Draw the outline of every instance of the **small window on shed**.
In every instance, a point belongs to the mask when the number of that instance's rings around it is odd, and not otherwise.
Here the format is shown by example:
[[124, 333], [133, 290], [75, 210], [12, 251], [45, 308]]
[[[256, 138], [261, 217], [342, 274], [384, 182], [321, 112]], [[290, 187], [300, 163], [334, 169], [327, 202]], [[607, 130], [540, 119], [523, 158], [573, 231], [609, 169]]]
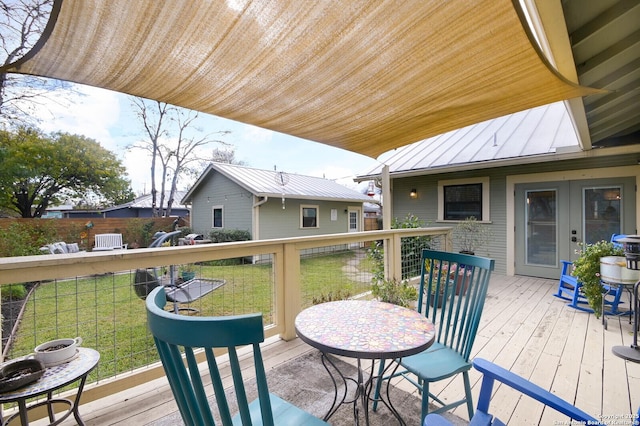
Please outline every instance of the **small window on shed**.
[[223, 228], [223, 207], [221, 206], [213, 206], [212, 209], [212, 228]]
[[318, 218], [318, 206], [302, 205], [301, 208], [301, 228], [315, 228], [319, 227]]

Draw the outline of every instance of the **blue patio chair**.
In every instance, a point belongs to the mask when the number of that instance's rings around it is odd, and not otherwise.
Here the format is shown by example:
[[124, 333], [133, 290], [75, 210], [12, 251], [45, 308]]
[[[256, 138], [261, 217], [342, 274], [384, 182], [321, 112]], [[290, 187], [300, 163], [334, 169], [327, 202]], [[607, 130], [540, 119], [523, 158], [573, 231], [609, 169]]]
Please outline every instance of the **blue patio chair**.
[[[594, 312], [588, 305], [588, 301], [582, 290], [583, 284], [576, 279], [571, 273], [573, 263], [566, 260], [561, 260], [562, 267], [557, 290], [554, 296], [569, 301], [568, 306], [581, 311], [590, 312]], [[602, 283], [603, 289], [604, 307], [603, 314], [615, 315], [626, 314], [627, 312], [620, 311], [619, 307], [623, 291], [623, 287]], [[622, 248], [622, 244], [618, 240], [627, 236], [620, 234], [612, 234], [610, 241], [617, 247]]]
[[[471, 255], [428, 250], [422, 250], [421, 275], [417, 309], [433, 322], [436, 328], [436, 342], [428, 349], [416, 355], [393, 361], [400, 363], [398, 371], [377, 381], [374, 397], [379, 398], [382, 382], [393, 377], [402, 376], [419, 389], [422, 395], [421, 420], [429, 413], [429, 398], [441, 405], [435, 412], [442, 412], [466, 403], [470, 418], [473, 414], [473, 405], [468, 372], [472, 366], [469, 359], [483, 309], [491, 272], [494, 268], [494, 260]], [[463, 376], [465, 395], [459, 400], [446, 404], [429, 392], [429, 384], [460, 374]], [[380, 362], [379, 375], [383, 374], [385, 362]], [[373, 409], [377, 409], [377, 401], [373, 402]]]
[[[593, 311], [588, 304], [588, 300], [584, 294], [582, 288], [583, 284], [575, 277], [571, 275], [571, 271], [573, 263], [565, 260], [560, 260], [563, 265], [561, 272], [557, 290], [554, 296], [571, 302], [566, 305], [581, 311], [593, 313]], [[623, 289], [617, 286], [613, 286], [606, 284], [602, 284], [604, 292], [603, 294], [606, 314], [617, 315], [621, 313], [619, 306], [623, 292]]]
[[[323, 421], [269, 392], [259, 344], [265, 340], [261, 313], [221, 317], [193, 317], [167, 312], [163, 309], [166, 303], [166, 294], [162, 287], [153, 289], [146, 299], [148, 324], [151, 331], [172, 391], [185, 425], [209, 426], [215, 424], [196, 359], [195, 350], [202, 348], [206, 357], [214, 395], [223, 426], [240, 425], [327, 425]], [[237, 350], [237, 346], [250, 346], [252, 350], [258, 398], [252, 402], [248, 401]], [[232, 417], [215, 353], [214, 348], [225, 348], [228, 352], [229, 362], [239, 413]], [[186, 365], [180, 352], [184, 352], [187, 361]]]
[[[483, 373], [483, 377], [476, 411], [469, 424], [474, 426], [505, 425], [502, 421], [489, 413], [489, 406], [495, 381], [501, 382], [517, 391], [534, 399], [576, 421], [576, 424], [601, 425], [600, 421], [564, 400], [529, 381], [495, 364], [483, 359], [477, 358], [473, 362], [474, 368]], [[438, 414], [430, 414], [425, 418], [423, 426], [449, 426], [453, 424]], [[640, 417], [640, 408], [638, 413]]]

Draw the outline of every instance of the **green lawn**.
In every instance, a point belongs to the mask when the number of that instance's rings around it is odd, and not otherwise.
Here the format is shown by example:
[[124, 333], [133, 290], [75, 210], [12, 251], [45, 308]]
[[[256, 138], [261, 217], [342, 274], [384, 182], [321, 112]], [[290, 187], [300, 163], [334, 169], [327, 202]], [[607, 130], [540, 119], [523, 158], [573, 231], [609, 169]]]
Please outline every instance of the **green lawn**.
[[[147, 329], [144, 302], [133, 292], [134, 270], [129, 273], [123, 273], [81, 278], [69, 281], [46, 282], [39, 285], [25, 306], [25, 312], [11, 351], [11, 358], [31, 353], [38, 344], [53, 339], [79, 336], [84, 339], [83, 346], [95, 348], [101, 355], [99, 366], [91, 375], [89, 381], [106, 378], [144, 366], [158, 360], [152, 338]], [[274, 314], [273, 271], [271, 264], [249, 264], [245, 265], [196, 265], [197, 277], [226, 280], [226, 284], [193, 304], [202, 315], [224, 315], [260, 312], [264, 314], [265, 324], [271, 323]], [[331, 298], [337, 295], [355, 295], [369, 290], [371, 284], [366, 275], [359, 276], [347, 267], [356, 257], [356, 251], [347, 251], [305, 258], [301, 262], [303, 307], [311, 305], [314, 300]], [[369, 260], [360, 256], [358, 271], [369, 271], [371, 266]]]

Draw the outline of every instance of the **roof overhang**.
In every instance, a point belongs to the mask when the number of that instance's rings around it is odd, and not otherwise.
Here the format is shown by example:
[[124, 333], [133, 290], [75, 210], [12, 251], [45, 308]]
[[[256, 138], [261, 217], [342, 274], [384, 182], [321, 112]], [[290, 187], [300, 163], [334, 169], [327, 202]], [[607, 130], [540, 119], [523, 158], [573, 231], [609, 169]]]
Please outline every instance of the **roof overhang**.
[[233, 2], [190, 0], [175, 2], [148, 0], [56, 0], [47, 30], [32, 51], [16, 63], [3, 67], [0, 71], [43, 76], [90, 85], [177, 105], [376, 157], [385, 151], [468, 125], [548, 103], [584, 96], [596, 91], [579, 86], [553, 68], [533, 41], [518, 0], [384, 1], [356, 0], [303, 2], [290, 0]]
[[[621, 155], [640, 154], [640, 145], [630, 146], [606, 148], [587, 150], [573, 150], [575, 149], [562, 150], [552, 153], [524, 156], [514, 158], [456, 164], [440, 167], [420, 168], [420, 169], [389, 171], [389, 176], [391, 179], [459, 172], [481, 170], [539, 163], [572, 160], [597, 157], [607, 157]], [[382, 175], [382, 165], [380, 165], [377, 171], [373, 171], [356, 177], [353, 181], [360, 182], [381, 179]]]

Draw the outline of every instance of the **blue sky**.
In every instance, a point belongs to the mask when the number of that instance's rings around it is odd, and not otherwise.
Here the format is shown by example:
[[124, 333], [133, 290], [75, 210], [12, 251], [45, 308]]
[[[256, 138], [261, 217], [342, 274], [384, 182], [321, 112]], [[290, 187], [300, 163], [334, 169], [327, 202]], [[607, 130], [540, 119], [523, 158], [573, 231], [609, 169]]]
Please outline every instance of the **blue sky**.
[[[276, 168], [289, 173], [294, 173], [333, 179], [344, 185], [354, 189], [364, 187], [353, 182], [353, 177], [370, 169], [377, 163], [375, 159], [347, 151], [209, 115], [201, 114], [200, 124], [205, 134], [228, 129], [231, 133], [221, 138], [235, 147], [236, 159], [244, 161], [250, 167], [272, 170]], [[143, 140], [142, 127], [133, 112], [129, 96], [106, 90], [85, 86], [77, 86], [78, 93], [68, 100], [49, 101], [38, 113], [41, 120], [41, 127], [45, 132], [62, 131], [82, 135], [97, 140], [104, 147], [117, 154], [127, 169], [134, 191], [139, 194], [150, 189], [149, 161], [144, 152], [139, 150], [127, 151], [125, 147], [138, 140]], [[182, 186], [189, 186], [186, 181]]]

